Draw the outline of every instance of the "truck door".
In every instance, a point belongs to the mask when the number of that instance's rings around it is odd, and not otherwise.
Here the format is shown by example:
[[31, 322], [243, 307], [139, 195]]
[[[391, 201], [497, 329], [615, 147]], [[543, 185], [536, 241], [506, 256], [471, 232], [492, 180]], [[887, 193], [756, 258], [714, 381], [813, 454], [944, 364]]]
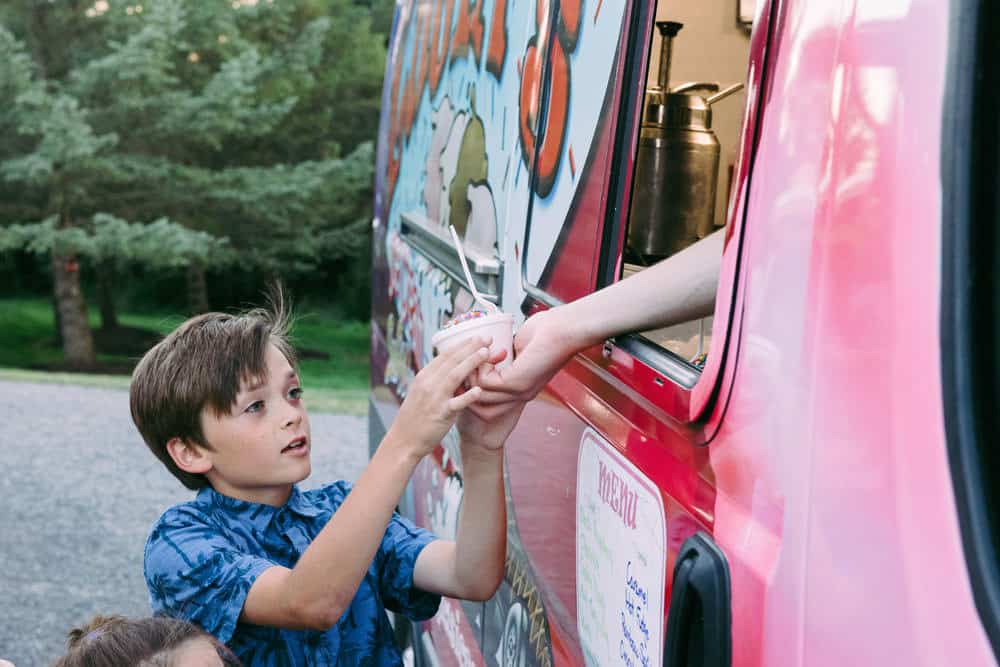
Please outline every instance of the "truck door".
[[[537, 94], [519, 98], [519, 144], [533, 157], [519, 176], [524, 189], [517, 192], [518, 207], [524, 214], [519, 225], [511, 220], [508, 252], [503, 299], [509, 310], [519, 310], [544, 289], [554, 290], [565, 301], [593, 289], [595, 262], [601, 239], [606, 184], [616, 133], [620, 131], [615, 112], [627, 72], [638, 68], [633, 51], [627, 47], [642, 16], [632, 3], [589, 3], [578, 0], [538, 0], [532, 34], [523, 51], [524, 63], [540, 63]], [[576, 634], [573, 479], [576, 462], [574, 452], [551, 445], [582, 436], [582, 424], [563, 406], [542, 398], [530, 406], [515, 437], [519, 445], [508, 450], [507, 488], [509, 525], [506, 576], [498, 594], [487, 603], [483, 652], [487, 665], [525, 665], [578, 664], [582, 659]], [[560, 259], [570, 267], [569, 271], [550, 268]]]
[[[454, 314], [468, 310], [473, 301], [448, 229], [453, 225], [459, 233], [478, 290], [509, 310], [517, 310], [517, 270], [509, 272], [509, 258], [517, 255], [526, 214], [529, 174], [535, 152], [534, 145], [521, 139], [537, 132], [538, 112], [520, 113], [520, 100], [538, 100], [544, 59], [537, 56], [540, 15], [544, 24], [548, 4], [508, 0], [406, 0], [398, 3], [389, 49], [376, 162], [375, 217], [373, 221], [373, 297], [370, 444], [374, 449], [391, 423], [415, 373], [433, 357], [431, 335]], [[419, 465], [400, 510], [444, 538], [454, 537], [463, 488], [462, 468], [456, 436], [451, 432], [434, 455]], [[447, 598], [435, 618], [417, 629], [416, 649], [431, 664], [483, 664], [481, 649], [484, 609], [482, 603], [461, 603]]]
[[[506, 449], [510, 524], [507, 579], [502, 593], [487, 604], [486, 655], [501, 664], [608, 664], [729, 665], [731, 658], [730, 563], [712, 539], [716, 493], [708, 447], [725, 411], [727, 353], [738, 326], [738, 262], [743, 212], [758, 122], [756, 100], [763, 81], [771, 4], [762, 2], [751, 34], [752, 11], [743, 24], [728, 3], [630, 3], [611, 10], [608, 3], [590, 5], [581, 25], [589, 27], [608, 20], [616, 27], [599, 37], [585, 29], [567, 42], [567, 2], [553, 8], [549, 73], [542, 89], [542, 130], [531, 175], [532, 191], [520, 262], [522, 309], [527, 314], [584, 296], [594, 290], [645, 268], [656, 260], [632, 248], [644, 91], [656, 79], [660, 41], [654, 22], [683, 24], [673, 46], [673, 70], [668, 86], [707, 98], [736, 82], [747, 85], [716, 109], [713, 129], [720, 143], [716, 210], [699, 236], [728, 227], [714, 315], [656, 331], [624, 335], [574, 357], [527, 408]], [[568, 43], [582, 52], [589, 47], [602, 51], [592, 62], [573, 55], [561, 62]], [[590, 107], [601, 109], [587, 135], [579, 126]], [[608, 84], [594, 62], [608, 63]], [[569, 82], [564, 93], [557, 84], [559, 75]]]

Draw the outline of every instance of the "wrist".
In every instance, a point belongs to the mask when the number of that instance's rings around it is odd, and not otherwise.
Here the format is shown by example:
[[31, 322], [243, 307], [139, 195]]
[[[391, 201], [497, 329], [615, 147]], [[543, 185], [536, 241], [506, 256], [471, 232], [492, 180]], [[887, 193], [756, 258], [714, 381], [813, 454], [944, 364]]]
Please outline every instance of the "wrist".
[[601, 318], [588, 316], [586, 305], [582, 299], [553, 308], [548, 311], [549, 320], [546, 324], [550, 332], [549, 336], [555, 340], [560, 341], [559, 345], [560, 349], [566, 350], [570, 355], [602, 342], [606, 337], [599, 326]]
[[502, 459], [504, 446], [495, 446], [481, 438], [469, 437], [460, 434], [460, 447], [463, 464], [470, 462], [477, 462], [492, 463], [499, 459]]
[[412, 438], [398, 432], [398, 427], [394, 424], [388, 431], [382, 440], [378, 448], [378, 452], [383, 452], [409, 465], [416, 466], [424, 456], [424, 452]]

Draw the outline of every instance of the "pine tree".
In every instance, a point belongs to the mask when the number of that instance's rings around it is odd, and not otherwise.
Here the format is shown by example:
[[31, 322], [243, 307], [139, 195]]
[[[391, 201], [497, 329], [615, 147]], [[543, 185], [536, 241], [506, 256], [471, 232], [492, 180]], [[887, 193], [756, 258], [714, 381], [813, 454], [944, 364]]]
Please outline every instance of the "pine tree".
[[119, 2], [108, 0], [54, 3], [38, 0], [0, 9], [0, 71], [0, 94], [8, 101], [0, 115], [0, 250], [28, 250], [50, 258], [58, 325], [67, 366], [92, 367], [95, 356], [80, 279], [81, 265], [95, 274], [104, 326], [115, 327], [114, 294], [117, 277], [131, 264], [150, 270], [185, 269], [194, 309], [207, 307], [205, 273], [233, 266], [284, 277], [311, 271], [321, 264], [366, 255], [373, 157], [370, 136], [374, 133], [384, 53], [383, 36], [370, 32], [366, 9], [347, 0], [289, 3], [268, 0]]

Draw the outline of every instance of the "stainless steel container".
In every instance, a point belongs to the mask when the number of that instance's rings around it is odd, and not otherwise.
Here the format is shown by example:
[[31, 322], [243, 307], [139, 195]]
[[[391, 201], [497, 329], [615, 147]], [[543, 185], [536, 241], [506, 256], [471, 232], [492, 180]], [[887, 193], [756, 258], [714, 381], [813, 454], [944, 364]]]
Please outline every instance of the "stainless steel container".
[[[632, 260], [645, 264], [651, 263], [677, 252], [711, 232], [714, 220], [720, 146], [711, 126], [711, 104], [742, 89], [743, 84], [735, 84], [720, 92], [718, 84], [705, 82], [687, 83], [670, 90], [667, 86], [672, 39], [682, 27], [679, 23], [661, 22], [656, 24], [661, 33], [661, 57], [657, 87], [647, 91], [636, 164], [628, 236], [628, 250]], [[697, 91], [715, 93], [709, 97], [700, 96]]]

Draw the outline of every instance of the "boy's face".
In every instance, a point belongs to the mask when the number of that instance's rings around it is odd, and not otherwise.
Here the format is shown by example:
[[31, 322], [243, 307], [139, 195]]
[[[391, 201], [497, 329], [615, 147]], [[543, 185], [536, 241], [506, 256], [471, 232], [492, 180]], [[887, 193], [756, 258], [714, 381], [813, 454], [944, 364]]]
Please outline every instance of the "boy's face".
[[268, 378], [266, 382], [243, 383], [230, 414], [216, 415], [209, 409], [203, 410], [201, 418], [203, 433], [212, 449], [203, 451], [211, 461], [211, 469], [204, 474], [217, 492], [243, 500], [280, 506], [286, 501], [293, 484], [307, 478], [311, 471], [310, 454], [311, 441], [308, 416], [302, 400], [299, 380], [286, 358], [275, 346], [269, 345], [267, 355]]

